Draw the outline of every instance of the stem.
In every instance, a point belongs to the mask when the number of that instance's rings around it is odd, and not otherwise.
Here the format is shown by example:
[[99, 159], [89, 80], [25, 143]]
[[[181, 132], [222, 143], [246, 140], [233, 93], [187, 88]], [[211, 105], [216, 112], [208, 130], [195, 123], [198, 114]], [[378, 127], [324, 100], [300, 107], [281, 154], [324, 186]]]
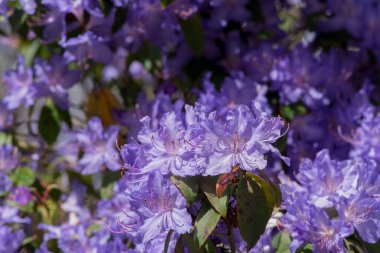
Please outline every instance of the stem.
[[231, 225], [228, 221], [227, 225], [228, 223], [228, 238], [230, 245], [231, 249], [231, 253], [236, 253], [236, 249], [233, 233], [233, 228], [232, 223]]

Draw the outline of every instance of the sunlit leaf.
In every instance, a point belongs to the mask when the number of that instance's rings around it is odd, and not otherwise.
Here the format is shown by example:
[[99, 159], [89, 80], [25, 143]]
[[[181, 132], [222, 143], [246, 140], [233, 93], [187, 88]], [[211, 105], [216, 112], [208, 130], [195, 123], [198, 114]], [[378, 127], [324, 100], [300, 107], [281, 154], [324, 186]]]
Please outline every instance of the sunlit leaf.
[[205, 201], [200, 210], [196, 218], [194, 228], [195, 226], [195, 233], [194, 237], [195, 243], [198, 248], [202, 247], [215, 228], [221, 216], [221, 215], [212, 208], [211, 204], [207, 201]]

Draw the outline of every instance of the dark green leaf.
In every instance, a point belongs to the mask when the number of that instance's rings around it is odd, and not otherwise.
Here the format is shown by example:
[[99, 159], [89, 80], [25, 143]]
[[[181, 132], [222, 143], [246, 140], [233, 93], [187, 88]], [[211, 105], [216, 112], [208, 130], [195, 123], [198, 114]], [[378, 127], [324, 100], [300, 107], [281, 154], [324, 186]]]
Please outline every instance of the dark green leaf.
[[166, 8], [169, 4], [173, 2], [173, 0], [161, 0], [161, 4], [163, 8]]
[[266, 180], [255, 174], [251, 173], [247, 172], [249, 173], [246, 173], [247, 177], [249, 177], [252, 179], [259, 185], [263, 192], [268, 203], [268, 206], [272, 208], [273, 210], [275, 203], [275, 194], [274, 189], [270, 188], [273, 186], [271, 184], [266, 181]]
[[198, 189], [198, 183], [199, 177], [195, 176], [196, 177], [184, 177], [172, 176], [171, 179], [175, 185], [181, 192], [187, 201], [188, 205], [189, 205], [193, 204], [197, 197]]
[[369, 253], [376, 253], [380, 252], [380, 239], [379, 241], [375, 242], [377, 243], [371, 244], [364, 242], [364, 244], [368, 252]]
[[35, 173], [31, 168], [27, 167], [22, 167], [18, 168], [13, 171], [10, 176], [15, 185], [20, 186], [29, 186], [33, 184], [35, 180]]
[[180, 18], [179, 19], [179, 23], [180, 25], [186, 41], [191, 49], [192, 49], [196, 56], [200, 56], [202, 54], [204, 45], [204, 36], [201, 21], [199, 15], [195, 15], [185, 20]]
[[249, 177], [242, 177], [238, 185], [237, 194], [237, 216], [238, 224], [241, 234], [243, 238], [246, 242], [248, 251], [253, 248], [264, 232], [267, 224], [271, 216], [273, 208], [272, 209], [273, 199], [271, 203], [271, 201], [266, 199], [266, 194], [260, 186], [256, 181]]
[[169, 244], [171, 239], [172, 233], [173, 235], [173, 231], [172, 229], [170, 230], [169, 231], [166, 238], [164, 248], [164, 253], [167, 253], [169, 248]]
[[229, 196], [228, 191], [225, 191], [223, 195], [219, 198], [216, 193], [216, 185], [218, 178], [219, 177], [214, 177], [208, 176], [206, 177], [202, 177], [200, 185], [201, 190], [203, 191], [209, 201], [216, 211], [220, 213], [222, 217], [226, 218], [227, 214], [228, 204], [228, 200]]
[[193, 239], [193, 234], [191, 233], [192, 234], [188, 233], [187, 233], [182, 235], [183, 240], [185, 243], [187, 248], [190, 253], [198, 253], [199, 251], [196, 246]]
[[216, 212], [208, 201], [205, 201], [202, 206], [196, 218], [194, 228], [195, 226], [195, 233], [194, 237], [195, 243], [198, 248], [202, 247], [203, 245], [206, 241], [215, 228], [221, 216], [218, 212]]
[[201, 253], [216, 253], [216, 249], [214, 245], [210, 239], [208, 239], [204, 245], [200, 250]]
[[272, 246], [277, 250], [274, 252], [279, 253], [290, 253], [290, 249], [289, 249], [291, 242], [291, 240], [289, 234], [280, 232], [274, 237], [272, 241]]
[[43, 139], [49, 144], [53, 144], [56, 140], [60, 131], [60, 121], [59, 114], [55, 106], [51, 103], [47, 103], [42, 109], [38, 123], [38, 126], [39, 132]]
[[176, 245], [174, 251], [174, 253], [185, 253], [182, 240], [182, 236], [183, 235], [179, 236], [178, 241], [177, 239]]
[[72, 123], [70, 114], [68, 110], [64, 110], [57, 108], [59, 115], [60, 119], [65, 122], [70, 129], [72, 128]]

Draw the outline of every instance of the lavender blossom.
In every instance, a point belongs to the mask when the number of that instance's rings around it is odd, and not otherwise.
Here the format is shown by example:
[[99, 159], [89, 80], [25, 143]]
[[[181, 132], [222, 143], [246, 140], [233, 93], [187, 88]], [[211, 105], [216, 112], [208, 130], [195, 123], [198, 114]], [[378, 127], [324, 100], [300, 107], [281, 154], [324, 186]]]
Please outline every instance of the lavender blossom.
[[127, 195], [129, 199], [131, 207], [131, 210], [139, 214], [143, 221], [141, 226], [138, 227], [138, 232], [143, 235], [142, 243], [146, 243], [153, 240], [166, 231], [173, 229], [176, 233], [181, 234], [189, 232], [192, 226], [192, 219], [186, 209], [187, 204], [185, 199], [171, 181], [163, 176], [158, 170], [150, 175], [145, 185], [140, 188], [131, 189], [131, 193]]
[[68, 109], [68, 95], [67, 90], [79, 81], [80, 75], [80, 71], [74, 71], [68, 70], [67, 66], [64, 60], [61, 56], [54, 55], [49, 63], [41, 59], [37, 59], [34, 67], [35, 69], [35, 73], [37, 78], [36, 83], [37, 92], [36, 97], [42, 97], [51, 96], [54, 102], [62, 109]]
[[118, 153], [116, 150], [116, 144], [118, 132], [118, 128], [114, 126], [108, 128], [103, 130], [102, 124], [99, 118], [92, 118], [88, 123], [87, 129], [83, 130], [77, 134], [77, 138], [81, 148], [83, 149], [84, 153], [83, 157], [78, 162], [80, 172], [84, 174], [90, 174], [95, 173], [101, 170], [103, 166], [107, 167], [109, 169], [114, 171], [120, 169], [121, 167], [118, 161]]
[[17, 66], [15, 70], [9, 70], [4, 74], [3, 79], [5, 85], [7, 89], [3, 102], [9, 110], [17, 109], [20, 105], [29, 106], [33, 103], [35, 97], [36, 91], [33, 81], [33, 74], [32, 69], [25, 66], [24, 58], [21, 56], [19, 56]]

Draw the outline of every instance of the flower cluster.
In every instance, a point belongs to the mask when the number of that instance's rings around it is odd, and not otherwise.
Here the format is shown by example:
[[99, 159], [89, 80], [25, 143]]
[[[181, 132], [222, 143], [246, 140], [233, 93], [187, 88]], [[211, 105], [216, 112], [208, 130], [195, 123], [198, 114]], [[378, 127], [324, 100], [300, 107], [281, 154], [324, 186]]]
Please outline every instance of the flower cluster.
[[378, 246], [380, 237], [380, 183], [379, 94], [380, 41], [377, 31], [380, 26], [380, 4], [375, 0], [313, 0], [309, 1], [295, 0], [272, 1], [262, 0], [4, 0], [0, 2], [0, 217], [0, 252], [222, 252], [275, 252], [289, 249], [294, 252], [311, 249], [315, 252], [370, 251]]
[[354, 160], [335, 161], [331, 159], [327, 150], [321, 150], [316, 156], [314, 162], [308, 159], [303, 160], [300, 166], [300, 171], [295, 177], [297, 182], [291, 180], [283, 174], [281, 187], [285, 196], [284, 206], [289, 212], [282, 221], [289, 231], [293, 238], [291, 249], [294, 251], [305, 243], [313, 243], [313, 249], [319, 252], [344, 252], [344, 238], [350, 236], [356, 230], [365, 242], [374, 243], [380, 239], [379, 229], [380, 223], [379, 208], [380, 202], [378, 197], [380, 192], [379, 185], [380, 178], [374, 161]]

